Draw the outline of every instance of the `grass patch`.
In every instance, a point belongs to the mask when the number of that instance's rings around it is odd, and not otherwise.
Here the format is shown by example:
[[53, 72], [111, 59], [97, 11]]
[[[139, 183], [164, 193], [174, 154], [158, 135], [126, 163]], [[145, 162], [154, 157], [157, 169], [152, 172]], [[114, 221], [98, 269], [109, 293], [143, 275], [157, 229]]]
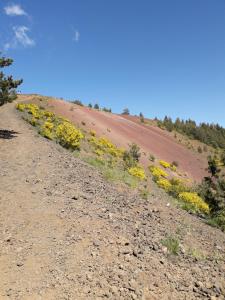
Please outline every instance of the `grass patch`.
[[217, 215], [219, 216], [212, 217], [207, 219], [206, 222], [209, 225], [214, 227], [219, 228], [224, 232], [225, 232], [225, 216], [223, 215]]
[[204, 260], [208, 258], [199, 250], [195, 248], [189, 248], [188, 250], [188, 254], [192, 257], [197, 259], [199, 260], [201, 260], [199, 259]]
[[132, 188], [135, 188], [139, 185], [140, 181], [139, 179], [131, 175], [126, 171], [117, 167], [112, 168], [111, 166], [107, 164], [107, 161], [103, 161], [102, 159], [95, 157], [88, 156], [90, 157], [84, 157], [84, 161], [93, 166], [97, 168], [101, 171], [104, 178], [109, 181], [116, 182], [121, 182], [127, 185]]
[[166, 247], [169, 253], [174, 255], [178, 255], [180, 248], [180, 244], [178, 238], [175, 236], [168, 236], [168, 237], [162, 240], [161, 243], [162, 245]]
[[142, 199], [147, 200], [149, 195], [150, 195], [150, 193], [148, 189], [146, 188], [145, 188], [140, 191], [140, 195]]

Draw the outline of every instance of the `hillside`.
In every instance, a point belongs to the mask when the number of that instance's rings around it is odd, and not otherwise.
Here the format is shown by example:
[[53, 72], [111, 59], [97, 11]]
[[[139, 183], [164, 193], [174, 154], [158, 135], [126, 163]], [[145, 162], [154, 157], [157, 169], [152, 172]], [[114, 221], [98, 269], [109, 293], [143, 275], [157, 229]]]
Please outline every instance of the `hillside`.
[[[175, 207], [170, 197], [154, 185], [147, 200], [142, 199], [136, 191], [105, 181], [99, 172], [54, 142], [43, 138], [28, 124], [22, 119], [20, 113], [15, 110], [15, 104], [8, 104], [0, 108], [0, 127], [1, 131], [0, 146], [0, 164], [1, 186], [0, 194], [1, 236], [0, 252], [1, 266], [0, 299], [7, 299], [168, 299], [218, 299], [222, 300], [225, 296], [224, 278], [225, 274], [224, 260], [225, 256], [225, 235], [220, 231], [205, 224], [201, 219]], [[77, 108], [76, 118], [79, 122], [88, 115], [93, 118], [90, 122], [109, 124], [113, 126], [114, 122], [108, 123], [110, 118], [115, 119], [127, 135], [135, 130], [150, 131], [120, 117], [96, 112], [88, 114], [84, 108]], [[162, 133], [156, 131], [155, 136], [163, 137]], [[54, 105], [53, 109], [57, 110], [61, 106]], [[168, 140], [166, 134], [163, 139]], [[95, 125], [96, 131], [100, 129]], [[106, 134], [107, 127], [103, 130]]]
[[[130, 116], [113, 114], [73, 104], [59, 99], [49, 98], [47, 106], [48, 110], [65, 117], [85, 130], [95, 130], [98, 136], [105, 136], [108, 138], [119, 147], [127, 148], [132, 142], [136, 143], [141, 148], [142, 154], [141, 161], [145, 166], [149, 166], [149, 155], [151, 154], [160, 159], [170, 162], [177, 161], [179, 165], [179, 170], [183, 173], [184, 177], [191, 178], [194, 180], [199, 181], [206, 175], [205, 167], [207, 166], [206, 157], [189, 149], [180, 143], [170, 134], [156, 126], [140, 123], [137, 118]], [[45, 101], [40, 102], [39, 100], [41, 96], [20, 95], [19, 99], [28, 101], [32, 99], [32, 102], [45, 106]]]

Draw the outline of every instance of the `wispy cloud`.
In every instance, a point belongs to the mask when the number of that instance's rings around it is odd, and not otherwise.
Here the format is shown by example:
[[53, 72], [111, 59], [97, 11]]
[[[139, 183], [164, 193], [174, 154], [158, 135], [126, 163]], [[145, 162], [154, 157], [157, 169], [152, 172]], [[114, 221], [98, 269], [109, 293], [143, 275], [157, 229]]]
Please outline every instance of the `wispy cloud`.
[[27, 15], [27, 14], [20, 5], [16, 4], [12, 4], [12, 5], [5, 6], [4, 9], [6, 15], [11, 16], [20, 16]]
[[11, 48], [16, 48], [20, 46], [25, 47], [23, 48], [35, 46], [35, 41], [31, 38], [28, 36], [29, 28], [25, 26], [14, 26], [13, 29], [14, 35], [11, 41], [6, 43], [5, 42], [4, 49], [6, 51]]
[[74, 30], [73, 35], [73, 41], [78, 42], [80, 38], [80, 34], [78, 30]]

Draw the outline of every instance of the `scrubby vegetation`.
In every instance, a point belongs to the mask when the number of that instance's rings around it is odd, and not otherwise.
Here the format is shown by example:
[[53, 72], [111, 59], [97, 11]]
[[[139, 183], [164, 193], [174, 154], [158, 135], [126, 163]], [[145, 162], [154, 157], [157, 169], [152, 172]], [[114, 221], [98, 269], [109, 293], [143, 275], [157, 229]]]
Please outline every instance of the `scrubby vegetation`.
[[[23, 118], [33, 126], [37, 127], [40, 134], [49, 139], [54, 140], [64, 147], [75, 152], [77, 157], [78, 150], [82, 150], [84, 160], [101, 170], [104, 177], [109, 180], [123, 182], [131, 187], [138, 188], [143, 199], [147, 199], [149, 194], [149, 175], [140, 163], [140, 156], [141, 158], [140, 148], [134, 143], [130, 145], [128, 150], [120, 149], [105, 137], [97, 137], [95, 131], [85, 132], [78, 128], [67, 119], [57, 116], [53, 113], [44, 109], [34, 104], [18, 104], [17, 109], [23, 113]], [[177, 177], [177, 162], [170, 163], [163, 160], [157, 160], [150, 157], [154, 164], [150, 165], [148, 169], [157, 185], [170, 195], [176, 199], [181, 207], [189, 211], [206, 216], [211, 224], [225, 228], [225, 183], [219, 166], [223, 165], [223, 156], [220, 160], [216, 157], [209, 159], [209, 164], [208, 168], [210, 176], [205, 178], [202, 184], [197, 189], [192, 188], [187, 182]]]
[[179, 240], [177, 236], [173, 236], [171, 235], [169, 236], [168, 236], [164, 239], [161, 241], [162, 245], [166, 247], [166, 248], [169, 253], [169, 254], [178, 255], [180, 249], [180, 245]]
[[[188, 210], [191, 210], [192, 212], [208, 214], [209, 212], [209, 207], [207, 203], [195, 192], [193, 192], [191, 187], [188, 187], [188, 185], [184, 183], [181, 179], [174, 177], [173, 177], [169, 179], [169, 174], [159, 167], [152, 165], [148, 167], [152, 174], [154, 180], [160, 188], [164, 189], [167, 193], [179, 200], [182, 203], [186, 205], [182, 207], [186, 208], [187, 210], [187, 206], [186, 204], [188, 204]], [[158, 162], [165, 168], [171, 168], [171, 164], [167, 162], [163, 161]]]
[[70, 122], [66, 119], [57, 116], [51, 112], [40, 109], [37, 105], [33, 104], [17, 104], [17, 109], [23, 112], [26, 112], [32, 116], [30, 117], [26, 116], [26, 119], [30, 124], [39, 128], [39, 133], [48, 139], [55, 140], [64, 147], [72, 150], [79, 149], [80, 145], [80, 142], [84, 137], [81, 131], [78, 129]]
[[[161, 122], [161, 120], [157, 120], [158, 126], [162, 128], [166, 128], [169, 132], [170, 131], [174, 130], [182, 134], [186, 134], [189, 138], [198, 140], [215, 148], [219, 147], [225, 149], [225, 128], [224, 128], [218, 124], [200, 123], [198, 126], [195, 121], [191, 120], [190, 119], [185, 121], [178, 118], [177, 118], [174, 123], [171, 118], [166, 116]], [[201, 153], [202, 153], [202, 149], [201, 147], [197, 149]]]
[[102, 109], [103, 111], [111, 113], [112, 111], [112, 109], [110, 108], [103, 107]]
[[83, 103], [79, 100], [74, 100], [70, 102], [73, 102], [71, 103], [81, 106], [83, 106]]

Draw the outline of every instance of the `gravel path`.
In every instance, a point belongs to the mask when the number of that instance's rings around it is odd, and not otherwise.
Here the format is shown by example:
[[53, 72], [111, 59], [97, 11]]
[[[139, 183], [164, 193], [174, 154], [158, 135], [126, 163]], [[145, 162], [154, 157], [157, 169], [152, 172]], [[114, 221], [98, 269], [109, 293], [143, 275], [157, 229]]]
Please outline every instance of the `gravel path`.
[[[1, 268], [0, 299], [140, 299], [148, 300], [157, 299], [189, 299], [225, 299], [225, 234], [205, 224], [197, 218], [168, 204], [170, 200], [167, 195], [153, 186], [151, 195], [148, 200], [143, 200], [133, 191], [106, 182], [96, 170], [78, 159], [58, 145], [39, 136], [36, 131], [23, 121], [12, 103], [0, 108], [0, 172], [0, 264]], [[177, 234], [181, 249], [178, 256], [169, 255], [167, 250], [160, 242], [168, 236]]]

